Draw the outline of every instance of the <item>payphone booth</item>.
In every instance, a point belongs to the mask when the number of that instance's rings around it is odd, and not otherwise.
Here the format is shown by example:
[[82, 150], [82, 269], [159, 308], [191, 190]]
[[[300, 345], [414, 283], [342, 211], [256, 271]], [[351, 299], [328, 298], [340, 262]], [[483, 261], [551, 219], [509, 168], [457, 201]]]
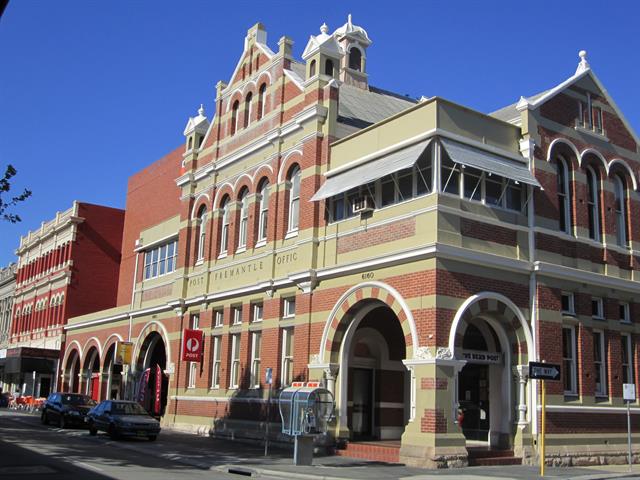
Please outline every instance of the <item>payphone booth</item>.
[[313, 440], [315, 435], [326, 433], [328, 423], [332, 418], [334, 410], [334, 404], [333, 395], [328, 390], [321, 388], [314, 382], [312, 386], [301, 383], [287, 388], [282, 391], [279, 398], [279, 408], [282, 421], [282, 433], [293, 436], [295, 440], [294, 449], [294, 465], [311, 465], [313, 457]]

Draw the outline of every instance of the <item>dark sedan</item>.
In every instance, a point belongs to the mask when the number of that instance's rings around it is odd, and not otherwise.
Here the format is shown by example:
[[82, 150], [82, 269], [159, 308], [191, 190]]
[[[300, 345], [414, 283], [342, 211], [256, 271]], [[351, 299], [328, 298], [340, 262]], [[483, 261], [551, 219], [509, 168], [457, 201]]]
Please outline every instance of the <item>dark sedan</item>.
[[87, 412], [97, 403], [87, 395], [72, 393], [57, 392], [51, 394], [43, 404], [41, 418], [42, 423], [46, 425], [53, 422], [60, 428], [65, 428], [70, 425], [83, 426], [85, 425], [84, 419]]
[[107, 432], [114, 440], [123, 436], [134, 437], [145, 437], [152, 441], [156, 440], [157, 436], [161, 430], [159, 422], [145, 411], [137, 402], [127, 401], [105, 400], [89, 411], [86, 418], [89, 428], [90, 435], [96, 435], [99, 430]]

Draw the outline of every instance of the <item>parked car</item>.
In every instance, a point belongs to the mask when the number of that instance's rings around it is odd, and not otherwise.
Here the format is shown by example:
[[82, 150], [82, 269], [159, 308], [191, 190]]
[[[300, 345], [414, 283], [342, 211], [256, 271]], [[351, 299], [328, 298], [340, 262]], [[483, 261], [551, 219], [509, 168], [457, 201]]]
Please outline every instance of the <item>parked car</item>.
[[87, 412], [97, 404], [90, 396], [75, 393], [57, 392], [49, 395], [49, 396], [42, 406], [41, 420], [43, 424], [47, 425], [52, 422], [58, 425], [59, 428], [65, 428], [70, 425], [83, 426], [85, 425], [84, 419]]
[[0, 393], [0, 408], [5, 408], [9, 406], [10, 399], [10, 395], [8, 393], [4, 392], [2, 393]]
[[136, 437], [145, 437], [152, 441], [156, 440], [157, 436], [161, 430], [159, 422], [154, 418], [137, 402], [127, 401], [105, 400], [89, 411], [86, 417], [86, 421], [89, 427], [89, 431], [91, 435], [96, 435], [99, 430], [107, 432], [114, 440], [123, 436]]

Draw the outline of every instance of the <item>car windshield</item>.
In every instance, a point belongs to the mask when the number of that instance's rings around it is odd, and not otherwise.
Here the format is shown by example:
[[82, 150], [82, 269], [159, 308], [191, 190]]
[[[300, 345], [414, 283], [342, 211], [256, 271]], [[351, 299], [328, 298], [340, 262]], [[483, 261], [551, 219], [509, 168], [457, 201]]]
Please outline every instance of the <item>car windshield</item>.
[[61, 396], [61, 403], [67, 405], [86, 405], [91, 406], [96, 404], [96, 402], [88, 396], [82, 395], [65, 394]]
[[135, 403], [113, 403], [111, 409], [111, 414], [122, 415], [147, 415], [147, 413], [139, 404]]

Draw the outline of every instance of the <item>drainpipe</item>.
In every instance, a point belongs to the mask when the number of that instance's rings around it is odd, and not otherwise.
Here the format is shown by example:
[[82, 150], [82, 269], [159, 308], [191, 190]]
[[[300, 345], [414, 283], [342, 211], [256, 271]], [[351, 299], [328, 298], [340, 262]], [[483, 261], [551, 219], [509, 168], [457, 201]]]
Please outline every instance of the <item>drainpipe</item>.
[[[136, 252], [136, 257], [135, 262], [133, 279], [132, 286], [131, 301], [130, 310], [133, 310], [134, 306], [135, 296], [135, 291], [137, 278], [137, 274], [139, 261], [139, 252]], [[128, 340], [126, 341], [131, 342], [132, 326], [132, 315], [129, 315], [129, 319]]]

